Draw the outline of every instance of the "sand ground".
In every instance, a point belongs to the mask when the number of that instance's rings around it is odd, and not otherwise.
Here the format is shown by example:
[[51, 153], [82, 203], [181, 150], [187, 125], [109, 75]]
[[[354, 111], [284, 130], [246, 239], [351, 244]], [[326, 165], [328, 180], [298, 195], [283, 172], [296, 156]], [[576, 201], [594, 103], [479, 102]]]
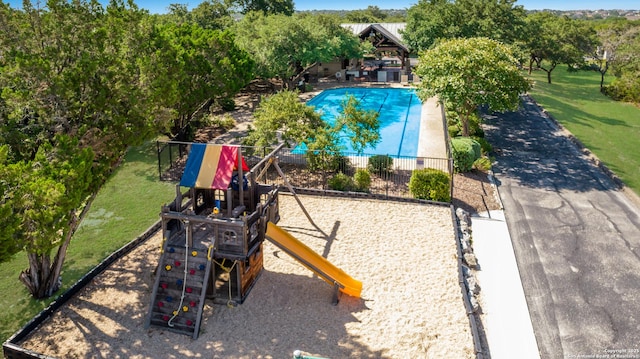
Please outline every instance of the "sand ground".
[[456, 246], [449, 207], [378, 201], [303, 196], [302, 201], [323, 234], [313, 227], [290, 195], [281, 195], [281, 219], [279, 225], [350, 275], [363, 282], [362, 298], [343, 296], [337, 306], [331, 306], [332, 287], [268, 241], [264, 243], [264, 270], [244, 304], [232, 308], [207, 302], [199, 338], [194, 340], [187, 336], [158, 329], [144, 329], [154, 277], [152, 273], [159, 257], [160, 233], [112, 265], [21, 344], [25, 348], [46, 355], [63, 358], [291, 358], [294, 350], [299, 349], [306, 355], [335, 358], [473, 358], [473, 343], [458, 281]]

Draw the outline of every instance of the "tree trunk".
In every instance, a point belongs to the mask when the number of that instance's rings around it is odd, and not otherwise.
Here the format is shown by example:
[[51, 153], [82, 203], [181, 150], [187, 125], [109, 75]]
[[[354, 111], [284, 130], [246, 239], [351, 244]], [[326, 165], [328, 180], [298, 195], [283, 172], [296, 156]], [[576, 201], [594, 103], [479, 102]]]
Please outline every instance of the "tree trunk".
[[466, 115], [463, 117], [461, 117], [462, 127], [462, 136], [465, 137], [469, 137], [469, 127], [468, 118]]
[[474, 112], [475, 106], [471, 104], [465, 104], [463, 111], [459, 114], [460, 118], [460, 122], [462, 126], [462, 136], [465, 137], [469, 137], [469, 119], [470, 115]]
[[29, 264], [29, 268], [21, 272], [19, 276], [20, 281], [26, 286], [30, 293], [34, 298], [41, 299], [50, 297], [61, 288], [60, 274], [66, 257], [66, 253], [72, 237], [80, 222], [87, 214], [96, 195], [91, 196], [80, 215], [81, 216], [77, 216], [75, 210], [70, 212], [69, 228], [63, 242], [59, 247], [52, 263], [49, 253], [39, 255], [31, 253], [28, 254]]
[[549, 68], [550, 69], [545, 69], [544, 67], [540, 66], [539, 67], [547, 73], [547, 80], [550, 85], [552, 82], [551, 78], [551, 74], [554, 69], [557, 65], [557, 63], [553, 62]]
[[19, 276], [20, 281], [26, 286], [30, 293], [34, 298], [41, 299], [46, 297], [47, 288], [47, 282], [49, 282], [50, 270], [50, 259], [48, 253], [39, 255], [37, 254], [29, 253], [28, 256], [29, 264], [29, 268], [21, 272]]
[[605, 75], [608, 70], [609, 65], [607, 61], [606, 64], [604, 66], [600, 66], [600, 71], [599, 71], [601, 75], [600, 88], [600, 92], [603, 93], [604, 91], [604, 81]]
[[314, 62], [314, 63], [304, 68], [300, 67], [299, 71], [291, 77], [289, 82], [288, 83], [288, 89], [291, 90], [297, 88], [298, 83], [300, 79], [304, 76], [305, 73], [317, 64], [317, 62]]

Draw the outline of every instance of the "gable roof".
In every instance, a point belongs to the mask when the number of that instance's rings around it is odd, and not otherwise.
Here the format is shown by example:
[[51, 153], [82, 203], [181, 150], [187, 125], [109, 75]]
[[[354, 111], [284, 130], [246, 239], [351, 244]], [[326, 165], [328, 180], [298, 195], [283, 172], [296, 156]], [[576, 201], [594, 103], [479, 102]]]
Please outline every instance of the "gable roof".
[[341, 25], [343, 28], [350, 29], [353, 33], [361, 38], [365, 38], [373, 31], [381, 34], [388, 39], [387, 40], [392, 42], [403, 49], [404, 51], [409, 52], [408, 46], [403, 41], [401, 32], [406, 28], [406, 23], [346, 23]]

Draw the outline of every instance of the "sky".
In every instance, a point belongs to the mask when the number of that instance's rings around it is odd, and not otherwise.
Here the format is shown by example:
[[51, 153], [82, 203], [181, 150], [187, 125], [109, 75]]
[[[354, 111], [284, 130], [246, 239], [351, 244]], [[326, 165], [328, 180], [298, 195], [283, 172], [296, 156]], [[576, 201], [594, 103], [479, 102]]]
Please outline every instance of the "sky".
[[[600, 0], [596, 1], [590, 0], [518, 0], [515, 5], [522, 5], [525, 9], [530, 10], [552, 9], [553, 10], [592, 10], [605, 9], [640, 10], [640, 2], [637, 0], [616, 0], [604, 1]], [[405, 9], [410, 7], [418, 2], [418, 0], [352, 0], [348, 1], [340, 0], [325, 0], [321, 1], [313, 0], [294, 0], [295, 10], [348, 10], [365, 9], [369, 6], [376, 6], [382, 9]], [[165, 13], [168, 6], [173, 3], [183, 4], [187, 4], [189, 9], [193, 8], [199, 4], [202, 0], [134, 0], [136, 4], [140, 7], [148, 10], [152, 13]], [[20, 8], [23, 0], [3, 0], [6, 4], [8, 2], [13, 8]], [[107, 4], [109, 0], [101, 0], [102, 3]], [[47, 1], [41, 0], [43, 4]]]

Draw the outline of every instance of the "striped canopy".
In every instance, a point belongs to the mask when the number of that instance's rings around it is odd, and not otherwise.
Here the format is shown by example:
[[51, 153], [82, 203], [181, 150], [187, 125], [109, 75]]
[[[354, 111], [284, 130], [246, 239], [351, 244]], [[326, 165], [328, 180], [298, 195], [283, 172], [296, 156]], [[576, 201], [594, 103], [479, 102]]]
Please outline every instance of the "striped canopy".
[[[209, 189], [218, 189], [223, 190], [227, 189], [232, 179], [233, 171], [237, 169], [239, 146], [207, 144], [201, 143], [192, 143], [191, 148], [183, 174], [179, 186]], [[242, 167], [243, 171], [250, 171], [243, 157], [242, 162]]]

